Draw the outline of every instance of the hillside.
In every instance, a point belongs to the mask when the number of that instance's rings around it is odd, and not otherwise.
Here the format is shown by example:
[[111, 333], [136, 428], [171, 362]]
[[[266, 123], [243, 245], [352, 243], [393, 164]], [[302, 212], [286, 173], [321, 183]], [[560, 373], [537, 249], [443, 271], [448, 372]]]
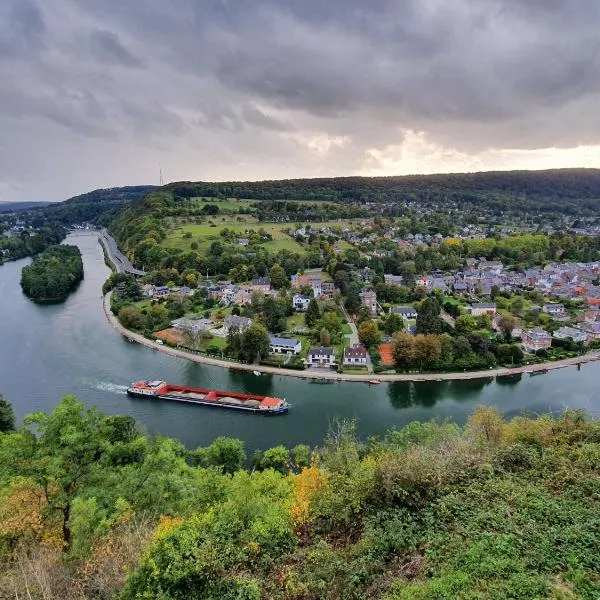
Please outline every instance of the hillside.
[[0, 202], [0, 213], [12, 212], [17, 211], [24, 211], [31, 210], [35, 208], [41, 208], [47, 206], [52, 203], [46, 202]]
[[68, 225], [85, 222], [94, 222], [100, 226], [107, 224], [122, 206], [139, 200], [154, 190], [156, 186], [128, 186], [115, 188], [99, 189], [70, 198], [62, 202], [51, 204], [41, 209], [40, 214], [44, 218], [49, 221]]
[[[358, 440], [353, 423], [335, 422], [321, 448], [278, 446], [255, 455], [249, 463], [242, 441], [219, 437], [210, 446], [190, 451], [173, 439], [145, 436], [130, 416], [107, 417], [67, 396], [50, 414], [37, 413], [29, 417], [23, 430], [0, 435], [0, 598], [190, 599], [303, 600], [526, 599], [596, 600], [600, 593], [598, 550], [600, 539], [600, 423], [572, 411], [557, 417], [503, 419], [494, 409], [478, 407], [464, 428], [450, 422], [411, 423], [378, 439]], [[4, 410], [4, 426], [10, 426], [10, 411]]]

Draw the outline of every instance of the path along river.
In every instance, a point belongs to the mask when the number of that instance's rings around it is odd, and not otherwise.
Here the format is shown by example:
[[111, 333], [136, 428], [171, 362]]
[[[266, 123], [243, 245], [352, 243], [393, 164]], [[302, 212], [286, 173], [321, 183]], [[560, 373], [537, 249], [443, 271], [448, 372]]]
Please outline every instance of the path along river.
[[[494, 404], [507, 414], [559, 411], [567, 407], [585, 409], [597, 416], [600, 412], [600, 362], [566, 368], [535, 376], [524, 374], [521, 379], [382, 383], [376, 387], [358, 383], [314, 382], [275, 375], [256, 377], [250, 373], [194, 363], [130, 343], [112, 328], [103, 314], [101, 285], [109, 275], [96, 234], [79, 233], [69, 236], [67, 242], [80, 246], [84, 260], [85, 278], [77, 290], [62, 304], [36, 305], [22, 294], [19, 284], [20, 272], [27, 260], [8, 263], [0, 268], [0, 390], [14, 405], [18, 418], [37, 410], [50, 410], [63, 394], [74, 394], [88, 405], [96, 405], [107, 414], [131, 414], [151, 432], [176, 437], [189, 447], [209, 444], [218, 434], [238, 437], [246, 441], [248, 449], [265, 448], [281, 443], [291, 446], [303, 442], [316, 445], [323, 439], [330, 421], [337, 416], [359, 419], [359, 432], [364, 435], [381, 433], [393, 426], [401, 426], [409, 421], [451, 417], [462, 423], [476, 404]], [[266, 417], [171, 403], [128, 398], [124, 390], [130, 381], [143, 378], [159, 378], [174, 383], [286, 397], [293, 407], [286, 416]]]

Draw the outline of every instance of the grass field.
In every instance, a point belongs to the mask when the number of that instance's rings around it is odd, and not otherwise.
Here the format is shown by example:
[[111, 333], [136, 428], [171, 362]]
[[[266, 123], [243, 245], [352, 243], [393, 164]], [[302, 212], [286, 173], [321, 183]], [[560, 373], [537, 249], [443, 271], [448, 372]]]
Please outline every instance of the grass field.
[[220, 210], [236, 212], [241, 208], [246, 209], [252, 209], [254, 201], [246, 200], [228, 199], [226, 200], [215, 198], [194, 197], [190, 199], [200, 208], [206, 204], [213, 204], [219, 207]]
[[[213, 241], [222, 239], [220, 233], [224, 228], [228, 228], [239, 234], [243, 235], [247, 230], [252, 229], [258, 231], [261, 227], [268, 233], [273, 236], [273, 240], [263, 244], [264, 247], [273, 252], [284, 249], [301, 254], [306, 253], [303, 247], [283, 231], [289, 228], [289, 224], [279, 223], [260, 223], [255, 217], [248, 215], [242, 215], [238, 217], [215, 217], [200, 224], [193, 223], [171, 228], [162, 244], [166, 247], [184, 250], [189, 250], [192, 242], [197, 242], [199, 251], [205, 251]], [[191, 237], [183, 237], [187, 234], [191, 234]]]

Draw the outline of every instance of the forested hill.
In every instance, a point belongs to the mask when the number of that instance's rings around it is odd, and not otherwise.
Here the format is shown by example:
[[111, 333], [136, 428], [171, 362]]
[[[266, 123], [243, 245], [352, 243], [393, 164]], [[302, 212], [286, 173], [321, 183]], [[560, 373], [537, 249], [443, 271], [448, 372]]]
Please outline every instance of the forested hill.
[[408, 200], [420, 200], [431, 201], [436, 197], [459, 200], [472, 201], [494, 197], [530, 202], [556, 200], [600, 200], [600, 169], [562, 169], [560, 170], [493, 172], [402, 176], [388, 177], [348, 177], [280, 180], [251, 182], [181, 182], [165, 186], [183, 197], [204, 196], [272, 200], [308, 200], [353, 202]]
[[0, 213], [19, 211], [31, 210], [31, 209], [44, 207], [51, 203], [47, 202], [0, 202]]
[[94, 190], [84, 194], [76, 196], [59, 203], [54, 203], [43, 208], [41, 212], [45, 219], [52, 222], [57, 222], [67, 225], [85, 222], [93, 222], [101, 226], [107, 224], [115, 215], [122, 206], [136, 201], [153, 191], [155, 186], [144, 185], [140, 186], [129, 186]]

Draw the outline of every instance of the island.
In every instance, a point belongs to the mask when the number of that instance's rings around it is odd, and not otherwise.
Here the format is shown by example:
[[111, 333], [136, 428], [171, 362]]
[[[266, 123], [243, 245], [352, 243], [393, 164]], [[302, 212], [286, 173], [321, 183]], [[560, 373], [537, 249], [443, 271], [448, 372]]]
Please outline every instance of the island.
[[32, 264], [23, 268], [21, 278], [21, 286], [23, 291], [28, 297], [37, 302], [58, 301], [64, 300], [77, 286], [84, 276], [83, 264], [79, 247], [68, 245], [55, 245], [49, 247], [33, 258]]

